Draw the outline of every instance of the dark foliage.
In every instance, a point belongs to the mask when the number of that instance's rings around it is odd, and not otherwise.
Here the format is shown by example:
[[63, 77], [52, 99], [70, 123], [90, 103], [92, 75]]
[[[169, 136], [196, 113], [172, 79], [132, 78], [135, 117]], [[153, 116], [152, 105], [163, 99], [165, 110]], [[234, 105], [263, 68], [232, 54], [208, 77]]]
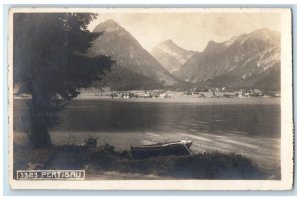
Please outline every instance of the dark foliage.
[[[270, 179], [280, 179], [280, 169], [268, 172], [262, 170], [249, 159], [243, 156], [235, 154], [228, 154], [217, 152], [206, 152], [195, 154], [191, 156], [159, 156], [141, 160], [132, 159], [128, 151], [123, 151], [121, 152], [114, 150], [114, 147], [108, 144], [103, 144], [94, 149], [90, 149], [85, 146], [68, 145], [55, 147], [49, 151], [39, 152], [43, 154], [46, 161], [41, 160], [41, 155], [37, 160], [28, 156], [14, 158], [14, 169], [27, 169], [25, 168], [27, 162], [43, 163], [43, 169], [84, 169], [88, 166], [100, 171], [115, 171], [123, 173], [135, 173], [143, 175], [154, 175], [158, 177], [164, 178], [172, 177], [180, 179]], [[87, 174], [90, 172], [86, 168]]]
[[103, 87], [109, 87], [113, 90], [120, 90], [118, 91], [127, 90], [142, 90], [155, 89], [162, 88], [163, 86], [163, 82], [161, 82], [153, 78], [148, 77], [144, 75], [139, 74], [132, 71], [123, 67], [118, 66], [114, 66], [109, 70], [105, 71], [104, 73], [101, 77], [101, 81], [98, 81], [93, 84], [93, 86], [98, 88]]
[[28, 169], [28, 163], [32, 163], [39, 164], [44, 169], [58, 170], [67, 169], [85, 169], [88, 177], [90, 166], [92, 170], [107, 171], [114, 171], [124, 173], [131, 173], [143, 175], [153, 175], [164, 179], [172, 177], [179, 179], [267, 179], [280, 179], [280, 169], [266, 170], [261, 169], [248, 158], [237, 154], [230, 154], [218, 152], [204, 152], [188, 156], [159, 156], [141, 160], [132, 159], [129, 151], [116, 151], [113, 145], [103, 144], [91, 149], [86, 146], [69, 145], [59, 146], [54, 146], [50, 148], [40, 149], [33, 149], [29, 146], [14, 146], [14, 174], [18, 170]]
[[98, 33], [92, 33], [87, 30], [87, 25], [97, 16], [89, 13], [25, 13], [14, 13], [14, 20], [13, 33], [14, 38], [13, 45], [13, 64], [14, 84], [19, 84], [23, 93], [31, 94], [32, 100], [30, 103], [30, 114], [31, 124], [29, 136], [31, 144], [35, 147], [46, 147], [52, 144], [48, 131], [60, 122], [55, 114], [62, 109], [66, 103], [79, 94], [78, 89], [89, 86], [93, 81], [99, 79], [100, 74], [111, 66], [112, 62], [108, 57], [102, 56], [91, 58], [84, 56], [94, 39], [101, 35]]
[[97, 139], [92, 137], [89, 137], [89, 138], [85, 140], [85, 145], [88, 149], [92, 149], [96, 148], [97, 144]]

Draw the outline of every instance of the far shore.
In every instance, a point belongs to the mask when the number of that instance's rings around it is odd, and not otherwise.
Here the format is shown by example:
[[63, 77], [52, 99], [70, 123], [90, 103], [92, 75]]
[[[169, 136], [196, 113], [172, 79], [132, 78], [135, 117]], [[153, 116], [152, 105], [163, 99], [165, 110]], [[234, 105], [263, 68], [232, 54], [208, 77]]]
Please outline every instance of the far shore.
[[105, 96], [85, 95], [80, 95], [73, 100], [106, 100], [111, 101], [132, 102], [137, 102], [170, 103], [187, 103], [208, 104], [280, 104], [281, 102], [281, 98], [279, 97], [258, 97], [238, 98], [227, 98], [223, 97], [217, 98], [200, 98], [197, 96], [179, 96], [167, 98], [125, 98], [115, 97], [113, 98], [109, 96]]

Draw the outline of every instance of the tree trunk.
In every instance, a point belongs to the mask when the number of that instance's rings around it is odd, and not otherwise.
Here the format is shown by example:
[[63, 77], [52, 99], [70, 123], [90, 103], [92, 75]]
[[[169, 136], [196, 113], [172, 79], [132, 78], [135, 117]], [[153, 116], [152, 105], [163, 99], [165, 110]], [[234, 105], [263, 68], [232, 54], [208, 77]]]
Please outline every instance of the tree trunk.
[[37, 87], [36, 87], [32, 93], [32, 100], [30, 105], [31, 127], [29, 138], [30, 144], [35, 148], [45, 148], [51, 146], [51, 140], [49, 132], [48, 133], [50, 120], [49, 117], [49, 111], [51, 98], [49, 98], [46, 92], [41, 89]]

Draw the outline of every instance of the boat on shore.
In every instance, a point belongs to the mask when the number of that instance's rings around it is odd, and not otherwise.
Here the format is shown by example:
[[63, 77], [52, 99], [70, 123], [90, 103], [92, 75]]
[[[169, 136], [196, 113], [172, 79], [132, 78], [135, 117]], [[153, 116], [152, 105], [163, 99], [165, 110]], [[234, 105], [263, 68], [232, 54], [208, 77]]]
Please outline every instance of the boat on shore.
[[148, 145], [132, 146], [131, 147], [131, 153], [133, 158], [136, 159], [142, 159], [151, 157], [156, 156], [179, 155], [177, 156], [191, 155], [192, 153], [190, 149], [191, 145], [192, 145], [192, 141], [186, 140], [179, 140], [181, 141], [161, 142], [157, 143]]

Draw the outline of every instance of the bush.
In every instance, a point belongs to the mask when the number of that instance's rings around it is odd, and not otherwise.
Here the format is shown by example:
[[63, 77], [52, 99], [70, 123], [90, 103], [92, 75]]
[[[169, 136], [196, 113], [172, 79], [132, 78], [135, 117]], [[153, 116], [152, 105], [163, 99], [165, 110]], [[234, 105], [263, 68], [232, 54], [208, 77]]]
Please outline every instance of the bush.
[[104, 153], [113, 154], [117, 153], [115, 151], [115, 147], [107, 143], [105, 143], [105, 144], [100, 146], [100, 149], [104, 151]]
[[85, 140], [85, 146], [89, 149], [95, 149], [97, 145], [97, 138], [91, 137], [89, 137], [89, 138]]

